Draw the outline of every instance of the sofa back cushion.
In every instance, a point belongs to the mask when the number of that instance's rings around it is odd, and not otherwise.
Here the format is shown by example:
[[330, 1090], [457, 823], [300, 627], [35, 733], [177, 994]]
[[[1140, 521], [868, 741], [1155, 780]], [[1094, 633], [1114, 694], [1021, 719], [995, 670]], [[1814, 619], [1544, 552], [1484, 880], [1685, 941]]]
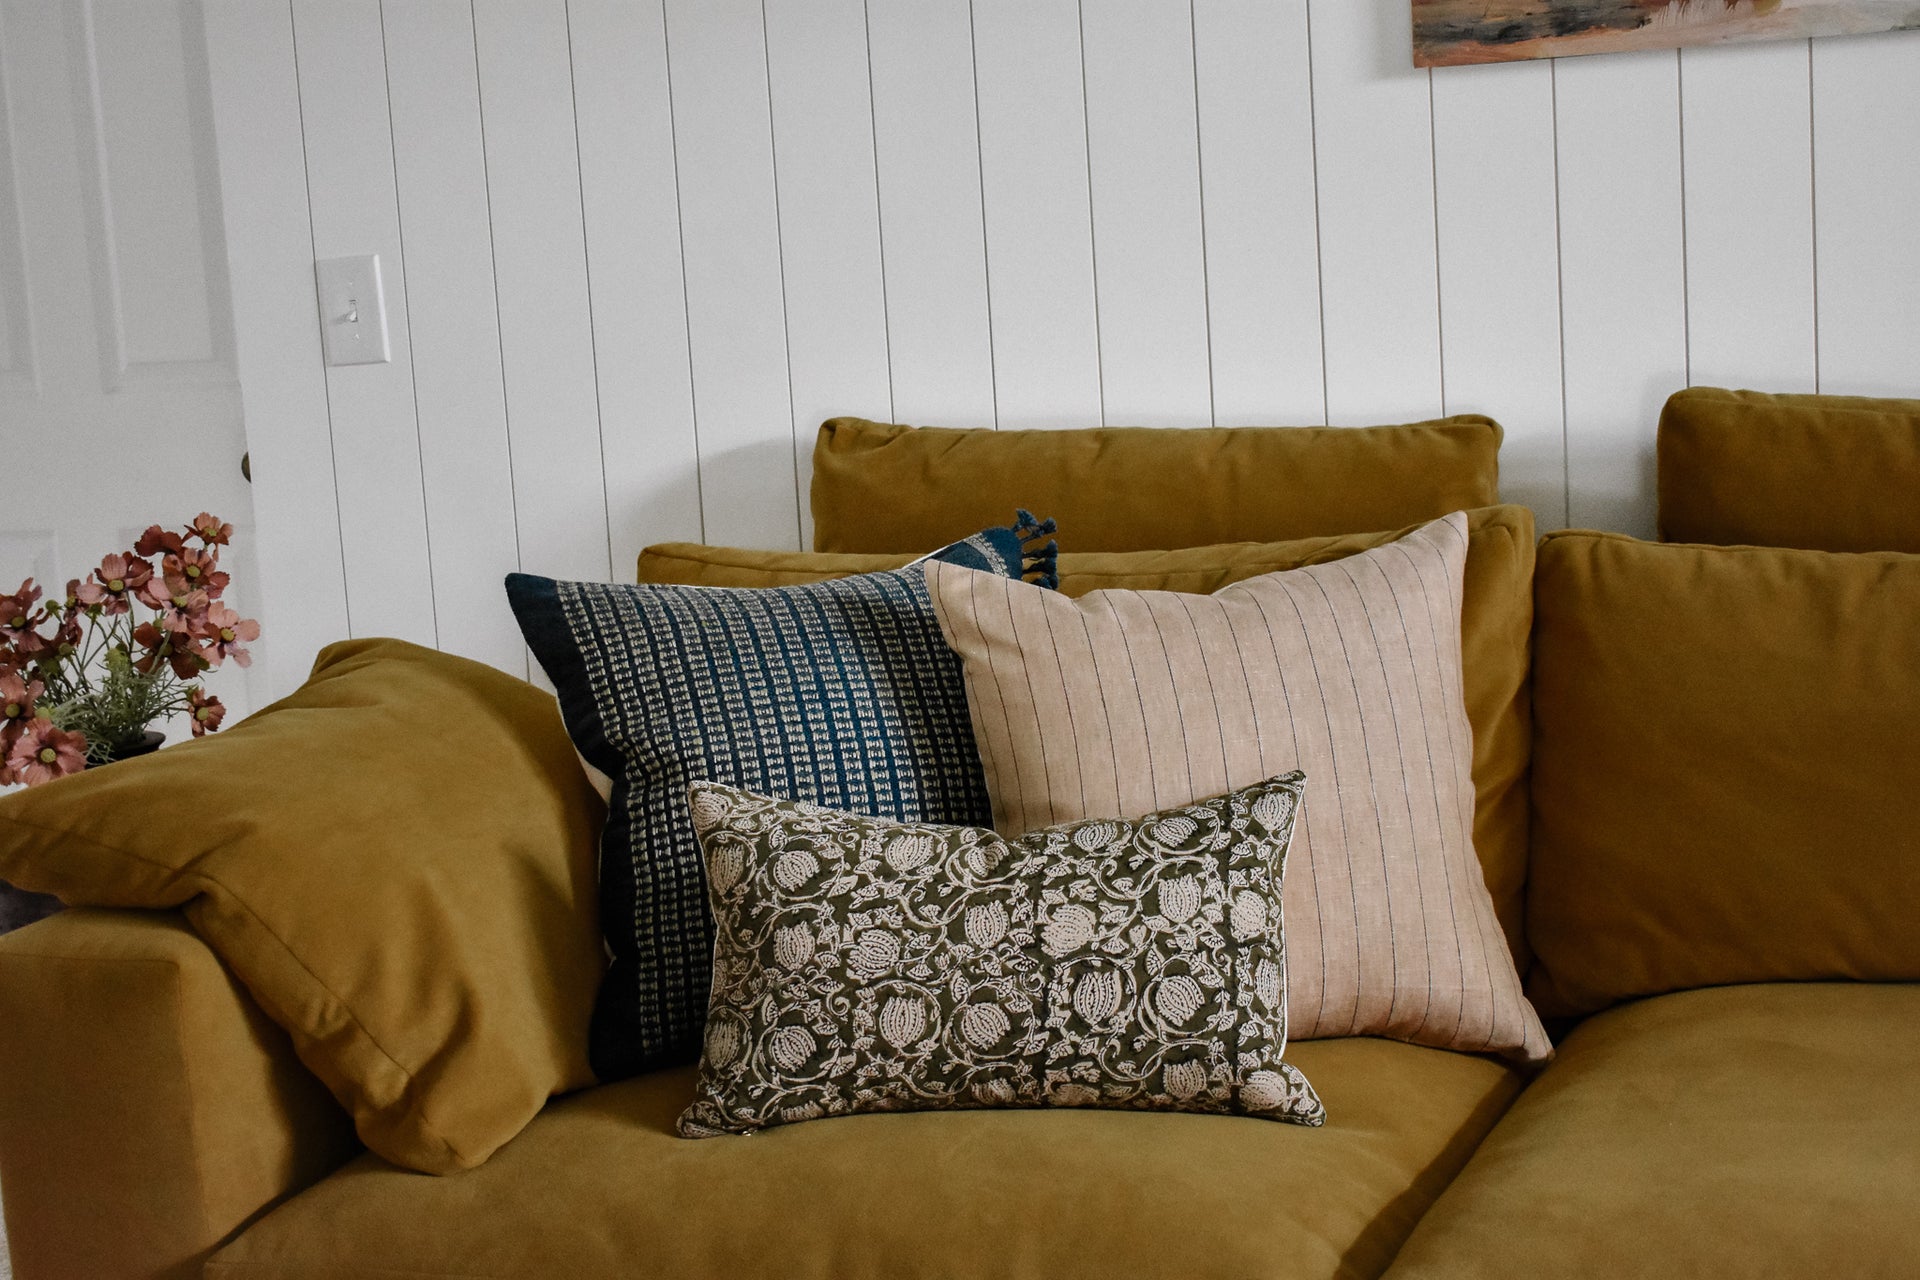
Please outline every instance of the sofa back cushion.
[[[1527, 771], [1530, 747], [1529, 637], [1532, 623], [1533, 520], [1528, 508], [1509, 504], [1467, 512], [1468, 545], [1461, 629], [1466, 709], [1473, 733], [1474, 844], [1508, 944], [1523, 973], [1529, 962], [1521, 920], [1528, 845]], [[1205, 594], [1261, 574], [1342, 559], [1398, 539], [1410, 529], [1393, 531], [1140, 552], [1060, 552], [1057, 563], [1060, 593], [1073, 598], [1101, 588]], [[907, 553], [881, 554], [762, 551], [677, 543], [648, 547], [639, 560], [640, 581], [663, 584], [750, 587], [784, 586], [900, 567], [914, 557]]]
[[1008, 431], [914, 428], [839, 417], [821, 426], [813, 458], [814, 549], [831, 552], [927, 551], [1004, 517], [1007, 508], [1024, 507], [1055, 517], [1075, 551], [1125, 551], [1298, 538], [1397, 528], [1497, 502], [1500, 426], [1485, 417], [1469, 415], [1410, 425], [1361, 428], [1106, 428]]
[[585, 1036], [604, 962], [595, 919], [595, 839], [605, 810], [578, 765], [552, 696], [477, 662], [391, 640], [357, 640], [326, 648], [303, 687], [221, 734], [0, 798], [0, 877], [80, 906], [183, 909], [190, 924], [291, 1038], [300, 1057], [353, 1116], [362, 1141], [391, 1163], [440, 1174], [477, 1165], [528, 1123], [551, 1095], [591, 1084]]
[[1527, 889], [1527, 928], [1537, 961], [1529, 990], [1543, 1015], [1582, 1015], [1628, 998], [1719, 984], [1819, 979], [1920, 980], [1920, 934], [1911, 920], [1920, 889], [1920, 556], [1653, 544], [1611, 534], [1553, 533], [1541, 543], [1536, 574], [1532, 852]]
[[1693, 387], [1670, 398], [1661, 416], [1658, 444], [1659, 531], [1663, 540], [1728, 545], [1746, 544], [1837, 551], [1920, 551], [1920, 400], [1774, 394]]

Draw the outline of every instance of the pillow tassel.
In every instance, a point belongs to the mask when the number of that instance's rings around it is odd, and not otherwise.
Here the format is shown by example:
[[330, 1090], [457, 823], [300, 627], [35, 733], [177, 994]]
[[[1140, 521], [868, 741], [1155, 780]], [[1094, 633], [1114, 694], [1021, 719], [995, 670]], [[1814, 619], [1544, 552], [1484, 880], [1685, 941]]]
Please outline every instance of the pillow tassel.
[[[1017, 509], [1014, 530], [1021, 541], [1023, 559], [1022, 578], [1048, 589], [1057, 589], [1059, 584], [1057, 567], [1058, 543], [1050, 536], [1058, 532], [1055, 519], [1037, 520], [1029, 510]], [[1043, 537], [1049, 539], [1039, 547], [1033, 545]]]

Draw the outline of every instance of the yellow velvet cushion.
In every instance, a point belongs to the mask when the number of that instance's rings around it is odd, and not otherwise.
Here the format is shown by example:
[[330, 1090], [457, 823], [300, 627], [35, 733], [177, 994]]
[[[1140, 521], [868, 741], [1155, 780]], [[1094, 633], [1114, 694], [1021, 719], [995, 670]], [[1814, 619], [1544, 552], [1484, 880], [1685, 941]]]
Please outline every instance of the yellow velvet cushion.
[[1778, 395], [1695, 387], [1672, 396], [1661, 415], [1658, 442], [1659, 529], [1663, 540], [1731, 545], [1750, 544], [1836, 551], [1920, 551], [1920, 401], [1815, 395]]
[[[1524, 974], [1529, 958], [1521, 919], [1528, 841], [1527, 772], [1531, 739], [1528, 681], [1535, 532], [1530, 511], [1518, 505], [1469, 511], [1469, 544], [1462, 614], [1464, 691], [1474, 739], [1475, 845], [1499, 919], [1517, 965]], [[1074, 598], [1096, 589], [1167, 590], [1201, 594], [1265, 573], [1334, 561], [1394, 541], [1410, 530], [1141, 552], [1060, 552], [1060, 591]], [[907, 554], [769, 552], [673, 543], [647, 548], [638, 561], [641, 582], [763, 588], [898, 567], [914, 557]]]
[[266, 1216], [208, 1264], [213, 1280], [345, 1280], [362, 1277], [564, 1277], [568, 1280], [720, 1280], [770, 1276], [788, 1280], [1110, 1280], [1360, 1280], [1378, 1275], [1417, 1220], [1520, 1090], [1522, 1074], [1485, 1058], [1356, 1038], [1298, 1046], [1299, 1063], [1328, 1080], [1329, 1123], [1321, 1130], [1236, 1117], [1075, 1110], [934, 1112], [862, 1116], [786, 1126], [748, 1137], [691, 1142], [674, 1135], [674, 1120], [693, 1098], [694, 1070], [671, 1069], [557, 1101], [487, 1166], [454, 1179], [411, 1178], [368, 1156]]
[[1420, 1224], [1389, 1273], [1391, 1280], [1490, 1280], [1495, 1277], [1740, 1277], [1744, 1280], [1912, 1276], [1920, 1247], [1920, 986], [1803, 984], [1743, 986], [1681, 993], [1626, 1006], [1583, 1023], [1560, 1045], [1555, 1063], [1523, 1095]]
[[587, 1084], [586, 1027], [604, 960], [596, 922], [595, 843], [604, 808], [580, 769], [551, 696], [480, 664], [390, 640], [349, 642], [326, 649], [303, 688], [221, 734], [0, 799], [0, 878], [83, 905], [183, 909], [191, 924], [292, 1038], [300, 1057], [352, 1114], [362, 1141], [398, 1164], [435, 1173], [476, 1166], [523, 1127], [551, 1094]]
[[1537, 960], [1529, 991], [1543, 1016], [1585, 1014], [1630, 997], [1725, 983], [1843, 978], [1920, 980], [1920, 930], [1914, 929], [1913, 904], [1920, 901], [1920, 796], [1915, 747], [1920, 697], [1920, 556], [1651, 544], [1609, 533], [1549, 534], [1538, 550], [1534, 644], [1533, 849], [1528, 873], [1527, 927]]
[[1363, 428], [1109, 429], [1008, 431], [913, 428], [838, 417], [821, 426], [814, 453], [812, 491], [816, 551], [881, 552], [930, 550], [1003, 519], [1007, 509], [1019, 506], [1057, 520], [1069, 545], [1079, 551], [1123, 551], [1300, 538], [1406, 526], [1498, 501], [1498, 453], [1502, 431], [1491, 419], [1467, 415], [1425, 423]]

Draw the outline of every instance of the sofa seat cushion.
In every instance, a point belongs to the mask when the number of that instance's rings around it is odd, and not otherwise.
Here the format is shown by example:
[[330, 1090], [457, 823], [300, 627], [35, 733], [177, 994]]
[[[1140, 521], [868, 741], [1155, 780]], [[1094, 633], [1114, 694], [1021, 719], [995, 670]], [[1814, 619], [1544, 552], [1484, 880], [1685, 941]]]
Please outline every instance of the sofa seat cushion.
[[1582, 1024], [1560, 1046], [1557, 1060], [1509, 1112], [1416, 1231], [1390, 1273], [1394, 1280], [1464, 1280], [1469, 1277], [1700, 1277], [1911, 1276], [1920, 1243], [1920, 985], [1772, 984], [1695, 990], [1624, 1006]]
[[673, 1122], [694, 1096], [692, 1070], [660, 1072], [561, 1099], [482, 1168], [446, 1179], [418, 1178], [374, 1158], [361, 1159], [267, 1215], [209, 1264], [215, 1280], [327, 1280], [366, 1276], [755, 1278], [842, 1280], [925, 1277], [1153, 1277], [1248, 1280], [1377, 1276], [1420, 1216], [1520, 1090], [1522, 1074], [1492, 1060], [1365, 1038], [1298, 1045], [1298, 1065], [1327, 1084], [1328, 1126], [1317, 1130], [1238, 1117], [1054, 1110], [877, 1115], [793, 1124], [748, 1137], [690, 1141], [673, 1136]]

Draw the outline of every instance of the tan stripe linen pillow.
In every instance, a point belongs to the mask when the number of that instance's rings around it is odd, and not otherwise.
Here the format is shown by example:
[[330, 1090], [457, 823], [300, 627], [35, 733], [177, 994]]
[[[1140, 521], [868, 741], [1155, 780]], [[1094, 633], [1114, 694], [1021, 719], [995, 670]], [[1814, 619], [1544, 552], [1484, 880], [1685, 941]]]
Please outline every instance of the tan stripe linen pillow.
[[1305, 830], [1296, 837], [1284, 899], [1289, 950], [1289, 1020], [1295, 1038], [1375, 1034], [1437, 1047], [1544, 1060], [1551, 1046], [1522, 989], [1473, 849], [1472, 735], [1463, 702], [1460, 627], [1468, 523], [1456, 513], [1381, 547], [1339, 561], [1255, 577], [1206, 596], [1154, 591], [1098, 590], [1076, 600], [1034, 586], [944, 564], [928, 565], [927, 577], [943, 633], [964, 663], [971, 713], [999, 831], [1009, 835], [1082, 818], [1130, 818], [1221, 794], [1299, 767], [1308, 778]]

